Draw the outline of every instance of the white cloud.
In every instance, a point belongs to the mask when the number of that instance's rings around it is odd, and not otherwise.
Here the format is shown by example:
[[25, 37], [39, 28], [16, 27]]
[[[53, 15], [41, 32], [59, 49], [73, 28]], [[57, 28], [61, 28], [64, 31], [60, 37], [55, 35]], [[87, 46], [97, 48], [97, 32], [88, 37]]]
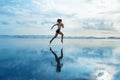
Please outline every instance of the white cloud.
[[115, 21], [117, 22], [114, 22], [113, 28], [117, 31], [119, 31], [120, 33], [120, 21]]
[[[42, 29], [46, 29], [46, 31], [55, 23], [57, 18], [62, 18], [64, 23], [65, 27], [63, 30], [63, 32], [67, 35], [89, 35], [101, 36], [99, 35], [105, 36], [103, 35], [108, 36], [116, 35], [118, 36], [120, 32], [117, 31], [120, 31], [119, 26], [120, 25], [119, 22], [120, 14], [119, 16], [120, 10], [120, 4], [118, 0], [78, 0], [31, 0], [31, 3], [30, 1], [22, 2], [24, 0], [20, 0], [18, 1], [14, 1], [12, 2], [17, 2], [17, 4], [10, 6], [12, 5], [6, 5], [2, 7], [1, 6], [2, 11], [6, 11], [9, 15], [9, 13], [14, 15], [14, 17], [3, 17], [3, 20], [5, 20], [15, 27], [15, 26], [29, 27], [27, 28], [32, 27], [38, 29], [35, 27], [39, 27]], [[103, 21], [104, 25], [107, 25], [105, 26], [101, 26], [101, 27], [98, 25], [100, 21]], [[90, 21], [89, 20], [89, 19], [93, 20], [92, 22]], [[37, 34], [37, 30], [35, 33]], [[22, 24], [23, 22], [24, 24], [24, 25]], [[43, 33], [42, 31], [41, 33]], [[24, 6], [21, 6], [22, 5]]]

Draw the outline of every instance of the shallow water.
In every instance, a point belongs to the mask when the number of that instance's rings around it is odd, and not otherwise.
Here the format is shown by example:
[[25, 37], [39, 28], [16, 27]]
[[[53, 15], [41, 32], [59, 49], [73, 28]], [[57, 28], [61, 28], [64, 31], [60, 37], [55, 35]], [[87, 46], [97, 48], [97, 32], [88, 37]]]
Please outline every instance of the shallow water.
[[59, 39], [56, 39], [51, 45], [47, 45], [49, 44], [49, 40], [47, 39], [0, 39], [0, 80], [119, 80], [120, 78], [120, 41], [118, 40], [102, 40], [95, 39], [97, 40], [83, 39], [79, 39], [81, 40], [75, 39], [65, 39], [64, 44], [61, 44]]

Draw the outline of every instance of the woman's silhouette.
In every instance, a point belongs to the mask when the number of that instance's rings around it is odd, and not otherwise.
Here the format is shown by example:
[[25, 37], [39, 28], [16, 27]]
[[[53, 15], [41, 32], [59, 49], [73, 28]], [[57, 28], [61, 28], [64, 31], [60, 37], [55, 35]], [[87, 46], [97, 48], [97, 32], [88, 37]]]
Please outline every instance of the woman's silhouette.
[[[51, 47], [50, 46], [50, 50], [54, 56], [57, 63], [58, 64], [54, 66], [56, 66], [56, 72], [61, 72], [61, 69], [63, 65], [63, 63], [60, 63], [60, 61], [63, 57], [63, 47], [61, 50], [61, 56], [59, 58], [54, 51], [53, 51]], [[52, 61], [51, 64], [53, 65]]]
[[54, 37], [50, 40], [50, 45], [52, 42], [58, 35], [59, 33], [61, 36], [61, 41], [63, 44], [63, 38], [64, 34], [60, 31], [62, 26], [62, 28], [64, 28], [64, 24], [62, 23], [62, 19], [57, 19], [57, 24], [54, 24], [51, 28], [52, 30], [54, 26], [58, 26], [58, 29], [57, 29]]

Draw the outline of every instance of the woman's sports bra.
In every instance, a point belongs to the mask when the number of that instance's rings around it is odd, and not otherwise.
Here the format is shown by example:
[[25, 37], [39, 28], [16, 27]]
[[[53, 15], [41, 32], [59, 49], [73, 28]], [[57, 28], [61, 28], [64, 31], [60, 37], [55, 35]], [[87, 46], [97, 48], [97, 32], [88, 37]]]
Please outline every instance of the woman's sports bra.
[[58, 29], [61, 29], [61, 26], [58, 26]]

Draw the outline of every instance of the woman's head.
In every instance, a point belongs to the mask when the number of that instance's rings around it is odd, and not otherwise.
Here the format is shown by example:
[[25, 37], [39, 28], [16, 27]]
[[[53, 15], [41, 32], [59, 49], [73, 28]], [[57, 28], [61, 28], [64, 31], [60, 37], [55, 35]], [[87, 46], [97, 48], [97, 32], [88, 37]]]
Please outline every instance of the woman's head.
[[62, 22], [62, 19], [57, 19], [57, 22], [60, 23]]

